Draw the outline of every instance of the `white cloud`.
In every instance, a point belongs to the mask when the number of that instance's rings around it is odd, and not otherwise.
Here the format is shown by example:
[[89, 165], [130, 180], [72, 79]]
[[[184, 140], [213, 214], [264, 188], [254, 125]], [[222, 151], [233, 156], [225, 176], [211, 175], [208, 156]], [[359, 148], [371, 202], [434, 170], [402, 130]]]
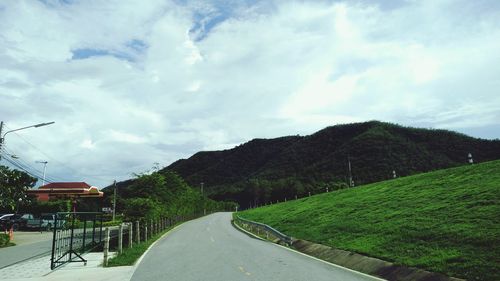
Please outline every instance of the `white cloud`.
[[[255, 137], [273, 137], [300, 133], [307, 134], [332, 124], [377, 119], [427, 127], [439, 127], [478, 132], [478, 128], [499, 128], [500, 108], [499, 88], [500, 10], [496, 1], [409, 1], [390, 6], [387, 1], [257, 1], [226, 8], [216, 1], [174, 2], [157, 0], [144, 5], [139, 1], [77, 1], [70, 5], [58, 2], [16, 1], [0, 3], [0, 115], [10, 129], [45, 121], [56, 121], [55, 125], [19, 133], [45, 153], [29, 145], [15, 134], [6, 139], [7, 147], [29, 162], [51, 156], [48, 174], [71, 180], [86, 180], [95, 185], [108, 185], [114, 178], [123, 179], [135, 172], [148, 170], [156, 161], [163, 165], [202, 150], [227, 148]], [[88, 58], [72, 59], [77, 50]]]

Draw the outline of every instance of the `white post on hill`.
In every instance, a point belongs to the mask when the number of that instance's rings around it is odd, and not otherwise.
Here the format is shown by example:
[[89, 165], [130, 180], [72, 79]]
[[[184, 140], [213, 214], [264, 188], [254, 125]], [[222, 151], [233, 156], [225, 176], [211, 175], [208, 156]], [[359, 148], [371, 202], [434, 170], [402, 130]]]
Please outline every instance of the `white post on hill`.
[[471, 153], [468, 153], [468, 162], [469, 164], [473, 164], [473, 160], [472, 155]]

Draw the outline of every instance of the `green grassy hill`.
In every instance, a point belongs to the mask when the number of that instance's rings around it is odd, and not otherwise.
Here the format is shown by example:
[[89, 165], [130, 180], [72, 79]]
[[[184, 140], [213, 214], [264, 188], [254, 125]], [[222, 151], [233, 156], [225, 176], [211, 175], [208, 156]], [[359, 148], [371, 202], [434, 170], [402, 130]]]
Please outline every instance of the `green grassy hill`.
[[294, 237], [364, 254], [378, 258], [470, 280], [500, 280], [500, 160], [480, 164], [442, 170], [337, 191], [249, 210], [239, 213], [242, 217], [268, 224]]

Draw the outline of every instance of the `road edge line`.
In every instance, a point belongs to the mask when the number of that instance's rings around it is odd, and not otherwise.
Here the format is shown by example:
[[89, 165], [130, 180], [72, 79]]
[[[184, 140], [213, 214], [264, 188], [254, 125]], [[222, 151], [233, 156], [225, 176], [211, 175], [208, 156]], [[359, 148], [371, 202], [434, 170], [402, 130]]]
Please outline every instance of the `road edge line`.
[[277, 244], [262, 238], [244, 229], [235, 223], [233, 219], [232, 218], [231, 222], [231, 224], [248, 235], [254, 238], [258, 239], [262, 241], [268, 242], [271, 244], [285, 249], [310, 258], [327, 264], [334, 267], [346, 270], [350, 272], [354, 273], [379, 281], [387, 281], [386, 279], [382, 279], [378, 277], [374, 276], [361, 272], [357, 271], [338, 265], [318, 258], [301, 252], [294, 249]]
[[154, 245], [166, 236], [178, 228], [186, 223], [190, 222], [195, 221], [204, 217], [211, 215], [212, 214], [208, 214], [208, 215], [197, 218], [191, 220], [185, 221], [177, 225], [165, 233], [149, 246], [146, 250], [136, 262], [132, 265], [134, 268], [133, 272], [135, 272], [135, 271], [138, 266], [142, 261], [142, 260], [145, 256], [151, 249]]

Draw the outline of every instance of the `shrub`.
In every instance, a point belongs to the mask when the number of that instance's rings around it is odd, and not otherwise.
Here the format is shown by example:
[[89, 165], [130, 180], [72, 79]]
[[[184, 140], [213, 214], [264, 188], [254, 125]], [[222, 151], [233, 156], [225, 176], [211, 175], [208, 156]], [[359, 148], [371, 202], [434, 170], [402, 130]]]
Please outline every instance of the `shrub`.
[[0, 248], [3, 247], [8, 246], [10, 241], [9, 235], [8, 234], [0, 233]]

